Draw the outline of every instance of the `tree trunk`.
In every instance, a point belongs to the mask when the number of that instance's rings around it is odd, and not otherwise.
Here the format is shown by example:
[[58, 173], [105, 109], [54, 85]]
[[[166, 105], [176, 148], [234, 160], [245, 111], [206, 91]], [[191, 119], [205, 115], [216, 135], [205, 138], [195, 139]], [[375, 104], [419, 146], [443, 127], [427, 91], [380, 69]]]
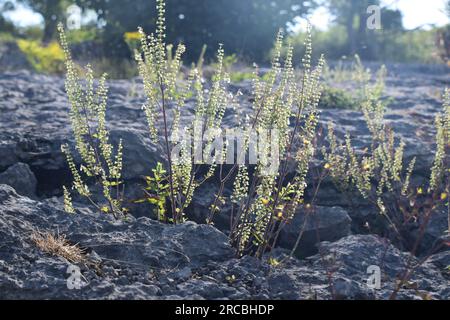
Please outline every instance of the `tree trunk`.
[[347, 30], [348, 40], [350, 52], [352, 55], [355, 54], [356, 48], [356, 43], [355, 34], [353, 26], [353, 15], [350, 15], [347, 21], [346, 28]]
[[360, 12], [359, 17], [359, 22], [358, 20], [359, 25], [357, 39], [358, 50], [360, 55], [365, 58], [371, 58], [370, 50], [367, 35], [367, 29], [366, 20], [367, 18], [366, 13]]
[[43, 38], [42, 40], [44, 44], [48, 44], [50, 42], [54, 39], [55, 32], [56, 30], [57, 24], [56, 20], [52, 19], [52, 17], [47, 17], [43, 20], [45, 20], [45, 24], [44, 29]]

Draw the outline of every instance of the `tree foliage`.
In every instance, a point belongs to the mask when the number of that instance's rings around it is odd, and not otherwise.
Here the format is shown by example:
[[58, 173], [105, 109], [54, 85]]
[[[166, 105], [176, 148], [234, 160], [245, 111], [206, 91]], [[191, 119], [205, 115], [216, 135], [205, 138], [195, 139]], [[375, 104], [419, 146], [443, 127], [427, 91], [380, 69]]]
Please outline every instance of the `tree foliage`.
[[[193, 60], [197, 58], [203, 45], [207, 45], [209, 49], [206, 53], [212, 57], [220, 41], [228, 52], [244, 54], [251, 60], [262, 61], [273, 45], [273, 38], [276, 34], [278, 29], [284, 27], [297, 16], [301, 16], [309, 12], [314, 7], [314, 1], [296, 0], [280, 0], [276, 1], [264, 0], [195, 0], [172, 0], [167, 2], [166, 18], [168, 27], [167, 32], [168, 39], [173, 43], [184, 43], [190, 50], [189, 58]], [[153, 30], [156, 23], [155, 19], [150, 17], [155, 17], [154, 1], [150, 0], [78, 0], [78, 4], [84, 8], [94, 9], [105, 24], [104, 37], [109, 39], [115, 51], [126, 44], [111, 40], [120, 38], [125, 32], [134, 31], [140, 26], [145, 30]]]
[[[386, 39], [390, 37], [391, 35], [403, 30], [402, 15], [400, 11], [387, 8], [382, 8], [380, 0], [328, 0], [328, 7], [334, 18], [335, 23], [345, 27], [347, 38], [346, 53], [350, 55], [357, 54], [364, 58], [373, 59]], [[381, 20], [381, 30], [369, 30], [367, 27], [367, 20], [371, 13], [367, 12], [368, 7], [373, 5], [380, 6]]]
[[57, 27], [58, 22], [64, 20], [65, 12], [66, 8], [70, 5], [70, 1], [64, 0], [16, 0], [19, 2], [24, 4], [30, 8], [34, 11], [42, 15], [44, 21], [44, 25], [43, 42], [48, 42], [53, 39], [56, 33]]

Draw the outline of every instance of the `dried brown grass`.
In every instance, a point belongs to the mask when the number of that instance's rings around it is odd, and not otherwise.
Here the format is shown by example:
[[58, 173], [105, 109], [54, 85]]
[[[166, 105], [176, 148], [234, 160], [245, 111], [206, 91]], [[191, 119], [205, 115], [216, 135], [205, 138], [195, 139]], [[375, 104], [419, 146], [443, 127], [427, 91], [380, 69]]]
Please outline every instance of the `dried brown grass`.
[[31, 236], [31, 239], [38, 248], [44, 252], [53, 256], [61, 257], [69, 261], [70, 263], [77, 264], [85, 263], [87, 260], [84, 250], [77, 245], [71, 244], [67, 239], [65, 235], [59, 235], [61, 234], [54, 235], [49, 232], [44, 232], [34, 231]]

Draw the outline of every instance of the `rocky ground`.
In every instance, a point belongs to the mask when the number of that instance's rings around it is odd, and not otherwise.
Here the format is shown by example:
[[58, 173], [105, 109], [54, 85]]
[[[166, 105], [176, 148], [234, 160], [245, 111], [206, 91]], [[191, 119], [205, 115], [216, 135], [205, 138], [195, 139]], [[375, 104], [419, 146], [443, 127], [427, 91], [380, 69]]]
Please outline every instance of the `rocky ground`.
[[[236, 259], [225, 234], [227, 222], [227, 208], [217, 220], [216, 228], [191, 222], [176, 226], [163, 225], [151, 219], [150, 207], [130, 205], [133, 215], [128, 222], [118, 222], [96, 213], [82, 203], [77, 204], [83, 208], [78, 215], [70, 215], [62, 211], [62, 185], [70, 185], [70, 174], [60, 150], [61, 143], [71, 142], [71, 131], [67, 116], [68, 108], [63, 79], [21, 71], [0, 73], [0, 298], [85, 299], [388, 299], [410, 256], [380, 236], [368, 234], [363, 227], [374, 213], [362, 205], [356, 210], [350, 210], [331, 184], [325, 184], [319, 193], [317, 215], [308, 221], [296, 258], [287, 259], [282, 266], [269, 265], [250, 257]], [[414, 179], [426, 177], [433, 158], [434, 117], [441, 107], [441, 94], [444, 87], [450, 85], [449, 69], [435, 67], [395, 65], [389, 67], [386, 96], [393, 98], [386, 116], [397, 134], [407, 142], [407, 157], [418, 156], [418, 172]], [[141, 105], [145, 102], [140, 85], [137, 81], [111, 81], [108, 119], [111, 124], [113, 141], [124, 138], [124, 176], [127, 186], [127, 195], [130, 199], [139, 197], [143, 174], [147, 176], [161, 156], [160, 147], [150, 144]], [[417, 269], [409, 284], [400, 291], [399, 299], [450, 299], [450, 252], [443, 248]], [[65, 234], [70, 242], [79, 244], [86, 252], [89, 263], [81, 265], [83, 287], [79, 290], [68, 290], [67, 285], [69, 262], [63, 259], [45, 254], [34, 245], [30, 235], [37, 231]], [[332, 120], [339, 136], [349, 131], [357, 146], [364, 147], [368, 141], [368, 134], [361, 113], [349, 110], [326, 109], [321, 113], [321, 126]], [[203, 222], [215, 188], [212, 182], [200, 189], [188, 214], [192, 221]], [[296, 218], [281, 235], [280, 247], [273, 253], [280, 262], [296, 240], [298, 226], [303, 225], [306, 218], [301, 208]], [[437, 212], [426, 232], [422, 253], [444, 238], [447, 222], [445, 212]], [[369, 266], [380, 266], [382, 277], [380, 290], [370, 289], [367, 284]], [[225, 113], [225, 125], [232, 125], [236, 118], [232, 111]], [[249, 83], [243, 82], [232, 87], [248, 93]], [[188, 122], [193, 113], [189, 104], [183, 118]], [[244, 94], [243, 107], [248, 107], [250, 97]]]

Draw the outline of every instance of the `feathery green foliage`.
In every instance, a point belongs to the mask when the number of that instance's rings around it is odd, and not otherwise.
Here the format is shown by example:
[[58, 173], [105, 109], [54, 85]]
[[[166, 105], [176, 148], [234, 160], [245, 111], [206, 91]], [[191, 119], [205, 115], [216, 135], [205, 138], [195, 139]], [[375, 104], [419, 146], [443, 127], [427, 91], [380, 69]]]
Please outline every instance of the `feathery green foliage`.
[[139, 202], [143, 202], [147, 201], [152, 204], [156, 206], [156, 214], [159, 221], [163, 222], [167, 222], [167, 214], [166, 201], [170, 196], [170, 187], [167, 180], [167, 173], [162, 164], [158, 163], [155, 169], [153, 169], [153, 176], [146, 177], [147, 186], [145, 190], [147, 197], [142, 200], [137, 201]]

